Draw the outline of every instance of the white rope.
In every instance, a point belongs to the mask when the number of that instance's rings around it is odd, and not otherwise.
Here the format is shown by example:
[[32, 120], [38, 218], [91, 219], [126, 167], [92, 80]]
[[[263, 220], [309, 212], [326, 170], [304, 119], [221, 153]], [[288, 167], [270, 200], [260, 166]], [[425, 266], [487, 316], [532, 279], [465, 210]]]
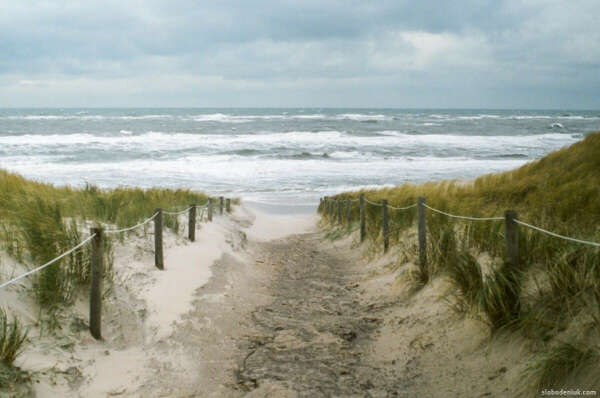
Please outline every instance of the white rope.
[[[208, 201], [204, 203], [204, 204], [200, 206], [201, 205], [196, 205], [196, 207], [198, 210], [206, 208], [208, 208], [209, 203]], [[192, 207], [191, 205], [190, 208]]]
[[189, 208], [179, 211], [167, 211], [165, 210], [161, 211], [165, 214], [172, 215], [179, 215], [184, 213], [190, 210], [193, 207], [187, 207]]
[[44, 264], [36, 268], [14, 278], [4, 283], [0, 284], [0, 289], [19, 280], [23, 278], [39, 271], [45, 268], [59, 260], [70, 254], [84, 245], [96, 236], [96, 234], [93, 234], [81, 242], [76, 246], [72, 248], [66, 252]]
[[477, 217], [461, 216], [448, 213], [442, 211], [431, 207], [426, 204], [424, 204], [425, 207], [435, 212], [454, 218], [469, 220], [476, 221], [493, 221], [504, 220], [504, 217], [482, 217], [484, 218]]
[[[193, 206], [191, 206], [186, 209], [179, 211], [171, 211], [163, 210], [163, 213], [171, 215], [179, 215], [184, 213], [190, 210]], [[202, 207], [196, 206], [197, 209], [203, 209], [208, 207], [209, 203], [208, 202], [201, 206]]]
[[106, 230], [105, 232], [106, 234], [126, 232], [137, 228], [146, 224], [154, 219], [158, 214], [158, 212], [157, 211], [154, 215], [139, 224], [133, 226], [118, 230]]
[[382, 204], [377, 203], [369, 201], [369, 200], [365, 198], [365, 201], [370, 204], [377, 206], [380, 206], [381, 208]]
[[514, 218], [513, 221], [519, 224], [533, 229], [547, 234], [555, 237], [574, 242], [578, 243], [585, 244], [597, 247], [600, 247], [600, 243], [589, 241], [582, 240], [569, 237], [558, 234], [532, 225]]
[[[0, 288], [2, 288], [43, 269], [49, 266], [83, 246], [97, 235], [93, 234], [80, 243], [76, 246], [52, 260], [36, 268], [14, 278], [1, 284], [0, 283]], [[157, 212], [149, 218], [138, 224], [133, 226], [117, 230], [105, 230], [106, 234], [120, 233], [130, 231], [142, 226], [153, 220], [158, 214]], [[188, 211], [193, 207], [188, 207], [187, 209], [177, 212], [163, 211], [164, 213], [169, 214], [178, 215]], [[200, 217], [201, 221], [205, 209], [207, 208], [209, 203], [207, 203], [198, 209], [202, 210]]]
[[405, 207], [396, 207], [389, 205], [388, 204], [388, 208], [395, 210], [406, 210], [417, 206], [417, 204], [413, 204]]

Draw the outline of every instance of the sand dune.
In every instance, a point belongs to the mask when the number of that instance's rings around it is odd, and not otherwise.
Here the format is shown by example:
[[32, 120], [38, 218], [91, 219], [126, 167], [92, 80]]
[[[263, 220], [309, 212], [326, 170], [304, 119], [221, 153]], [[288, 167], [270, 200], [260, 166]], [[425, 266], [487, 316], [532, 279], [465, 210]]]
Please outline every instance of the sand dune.
[[[526, 362], [526, 351], [519, 342], [491, 340], [487, 328], [481, 323], [452, 313], [449, 303], [449, 285], [442, 277], [415, 294], [403, 278], [413, 265], [401, 245], [384, 256], [373, 252], [367, 244], [360, 245], [355, 231], [336, 241], [328, 240], [313, 214], [282, 215], [242, 205], [230, 216], [216, 216], [214, 222], [198, 224], [197, 241], [190, 244], [181, 234], [165, 233], [165, 272], [153, 268], [152, 234], [137, 233], [115, 246], [114, 283], [104, 292], [103, 341], [94, 341], [87, 329], [87, 300], [85, 294], [58, 316], [60, 327], [51, 334], [37, 323], [38, 309], [21, 285], [0, 292], [9, 309], [30, 327], [30, 341], [16, 365], [32, 373], [34, 394], [39, 397], [161, 397], [231, 397], [355, 396], [389, 396], [396, 393], [408, 396], [514, 396], [520, 387], [519, 379]], [[20, 266], [3, 257], [3, 273]]]

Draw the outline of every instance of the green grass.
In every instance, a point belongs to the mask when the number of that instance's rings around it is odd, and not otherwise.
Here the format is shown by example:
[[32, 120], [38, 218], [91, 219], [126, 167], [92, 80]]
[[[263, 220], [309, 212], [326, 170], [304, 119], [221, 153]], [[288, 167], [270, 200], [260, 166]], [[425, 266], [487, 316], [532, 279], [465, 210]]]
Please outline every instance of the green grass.
[[478, 295], [479, 308], [485, 315], [485, 320], [490, 326], [493, 332], [515, 325], [519, 321], [521, 313], [521, 286], [522, 272], [507, 264], [501, 266], [493, 269], [491, 273], [486, 277], [484, 282]]
[[340, 228], [335, 228], [330, 230], [326, 233], [325, 238], [332, 241], [336, 240], [342, 237], [346, 234], [345, 230]]
[[442, 270], [447, 271], [449, 264], [457, 263], [460, 251], [458, 238], [455, 224], [446, 217], [436, 214], [430, 218], [428, 227], [427, 246], [427, 263], [424, 269], [424, 275], [423, 279], [426, 283], [432, 278], [439, 274]]
[[467, 312], [478, 305], [479, 293], [483, 291], [484, 283], [481, 268], [476, 259], [470, 254], [466, 252], [460, 252], [455, 261], [448, 263], [447, 272], [450, 279], [457, 289], [454, 295], [459, 299], [457, 309], [464, 312]]
[[16, 317], [10, 320], [4, 309], [0, 308], [0, 361], [5, 365], [10, 366], [21, 352], [24, 342], [27, 337], [27, 333]]
[[14, 398], [31, 397], [35, 396], [32, 386], [32, 378], [30, 374], [22, 370], [17, 367], [5, 365], [4, 363], [0, 362], [0, 396], [4, 398]]
[[[534, 380], [532, 388], [534, 394], [538, 394], [544, 389], [596, 389], [600, 388], [600, 379], [597, 377], [600, 370], [600, 353], [597, 347], [593, 347], [567, 342], [559, 342], [543, 354], [539, 355], [530, 365], [528, 369], [528, 373]], [[586, 377], [585, 373], [593, 375]]]
[[[600, 132], [589, 135], [580, 142], [509, 172], [485, 175], [469, 183], [454, 181], [430, 182], [422, 185], [406, 184], [397, 187], [344, 193], [332, 197], [336, 199], [357, 199], [362, 192], [370, 201], [379, 202], [383, 199], [388, 199], [390, 205], [400, 207], [414, 204], [419, 196], [424, 196], [430, 206], [460, 215], [479, 216], [502, 216], [506, 209], [516, 210], [521, 218], [531, 223], [549, 228], [556, 232], [591, 240], [600, 240], [600, 230], [597, 226], [600, 215], [600, 172]], [[469, 232], [469, 237], [474, 245], [495, 255], [502, 254], [504, 249], [502, 238], [502, 222], [479, 222], [473, 224]], [[544, 238], [526, 237], [530, 246], [528, 250], [534, 260], [542, 260], [560, 249], [552, 249]], [[369, 237], [372, 241], [377, 240], [381, 225], [381, 208], [367, 204], [366, 218], [368, 225], [372, 226]], [[390, 210], [390, 220], [394, 225], [409, 227], [415, 223], [416, 208], [404, 211]], [[358, 203], [353, 203], [352, 218], [358, 221], [359, 213]], [[321, 205], [318, 211], [326, 218], [332, 217], [324, 212], [326, 205]], [[432, 216], [428, 210], [428, 224]]]
[[[104, 225], [119, 229], [137, 224], [154, 214], [156, 208], [175, 210], [187, 208], [191, 204], [204, 205], [209, 198], [205, 194], [182, 189], [148, 189], [130, 188], [102, 189], [88, 184], [84, 188], [60, 187], [28, 180], [16, 174], [0, 170], [0, 248], [18, 261], [33, 267], [44, 264], [75, 246], [88, 236], [89, 226]], [[78, 250], [31, 276], [34, 296], [41, 307], [40, 316], [44, 325], [51, 331], [58, 326], [56, 313], [73, 302], [78, 289], [87, 287], [89, 283], [91, 245], [86, 245]], [[0, 370], [0, 387], [13, 384], [27, 375], [10, 366], [19, 353], [25, 341], [26, 333], [17, 319], [9, 320], [4, 311], [0, 309], [0, 360], [3, 364]], [[110, 282], [112, 278], [113, 251], [113, 239], [124, 240], [124, 234], [110, 235], [105, 241], [105, 268], [104, 277]], [[177, 217], [164, 215], [164, 227], [178, 231], [181, 226]], [[234, 205], [240, 200], [233, 200]]]

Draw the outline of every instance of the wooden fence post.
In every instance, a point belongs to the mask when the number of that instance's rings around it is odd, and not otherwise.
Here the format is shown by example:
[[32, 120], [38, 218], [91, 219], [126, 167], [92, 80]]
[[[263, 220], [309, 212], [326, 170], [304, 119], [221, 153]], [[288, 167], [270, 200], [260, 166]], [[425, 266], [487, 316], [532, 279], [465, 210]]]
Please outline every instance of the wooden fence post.
[[231, 200], [232, 199], [228, 198], [226, 200], [226, 211], [227, 213], [231, 213]]
[[196, 204], [191, 204], [190, 206], [188, 220], [188, 237], [191, 242], [194, 242], [195, 240], [196, 217]]
[[382, 202], [382, 207], [383, 227], [383, 231], [384, 249], [384, 253], [388, 253], [387, 252], [389, 248], [389, 226], [388, 207], [388, 203], [387, 199], [383, 199]]
[[209, 197], [208, 202], [207, 215], [209, 223], [210, 222], [212, 222], [213, 216], [213, 205], [211, 197], [210, 199]]
[[425, 206], [426, 200], [424, 197], [418, 197], [418, 231], [419, 253], [419, 264], [423, 272], [427, 264], [427, 256], [426, 247], [427, 243], [426, 232], [426, 210]]
[[101, 333], [102, 298], [102, 286], [104, 267], [104, 232], [102, 228], [91, 228], [91, 234], [96, 234], [92, 240], [90, 266], [90, 302], [89, 325], [91, 335], [98, 340], [102, 338]]
[[337, 216], [338, 224], [341, 224], [342, 222], [342, 200], [338, 198], [337, 201]]
[[348, 226], [350, 226], [351, 220], [351, 210], [352, 200], [350, 199], [347, 200], [346, 213], [346, 220], [348, 224]]
[[329, 216], [332, 216], [333, 214], [333, 201], [330, 197], [328, 209]]
[[219, 203], [220, 215], [223, 215], [224, 198], [223, 196], [222, 196], [220, 196], [219, 199]]
[[506, 252], [506, 256], [509, 263], [516, 269], [519, 267], [519, 236], [518, 225], [515, 221], [518, 216], [517, 212], [512, 210], [505, 210], [505, 232]]
[[365, 196], [364, 194], [360, 194], [359, 200], [360, 216], [360, 241], [363, 242], [366, 236], [366, 225], [365, 204]]
[[162, 209], [158, 208], [154, 210], [157, 214], [154, 220], [155, 246], [155, 265], [159, 270], [164, 270], [163, 245], [163, 238], [162, 234], [163, 230], [162, 226], [163, 216]]

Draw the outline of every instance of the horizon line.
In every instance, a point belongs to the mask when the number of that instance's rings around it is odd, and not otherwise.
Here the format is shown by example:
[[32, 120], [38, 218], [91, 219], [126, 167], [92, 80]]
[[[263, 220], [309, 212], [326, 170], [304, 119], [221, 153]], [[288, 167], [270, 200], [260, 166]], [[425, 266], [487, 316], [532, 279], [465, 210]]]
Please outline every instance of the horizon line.
[[284, 107], [278, 106], [252, 106], [248, 107], [244, 106], [240, 107], [228, 106], [131, 106], [83, 106], [79, 107], [69, 106], [54, 106], [50, 107], [40, 106], [36, 106], [26, 107], [22, 106], [16, 107], [8, 107], [0, 106], [0, 110], [33, 109], [49, 109], [58, 110], [81, 109], [231, 109], [326, 109], [367, 109], [390, 110], [481, 110], [504, 111], [596, 111], [600, 111], [600, 108], [596, 109], [590, 108], [574, 108], [570, 107], [560, 108], [512, 108], [498, 107], [499, 108], [490, 107], [391, 107], [385, 106], [381, 107], [349, 106], [351, 107], [335, 106], [288, 106]]

